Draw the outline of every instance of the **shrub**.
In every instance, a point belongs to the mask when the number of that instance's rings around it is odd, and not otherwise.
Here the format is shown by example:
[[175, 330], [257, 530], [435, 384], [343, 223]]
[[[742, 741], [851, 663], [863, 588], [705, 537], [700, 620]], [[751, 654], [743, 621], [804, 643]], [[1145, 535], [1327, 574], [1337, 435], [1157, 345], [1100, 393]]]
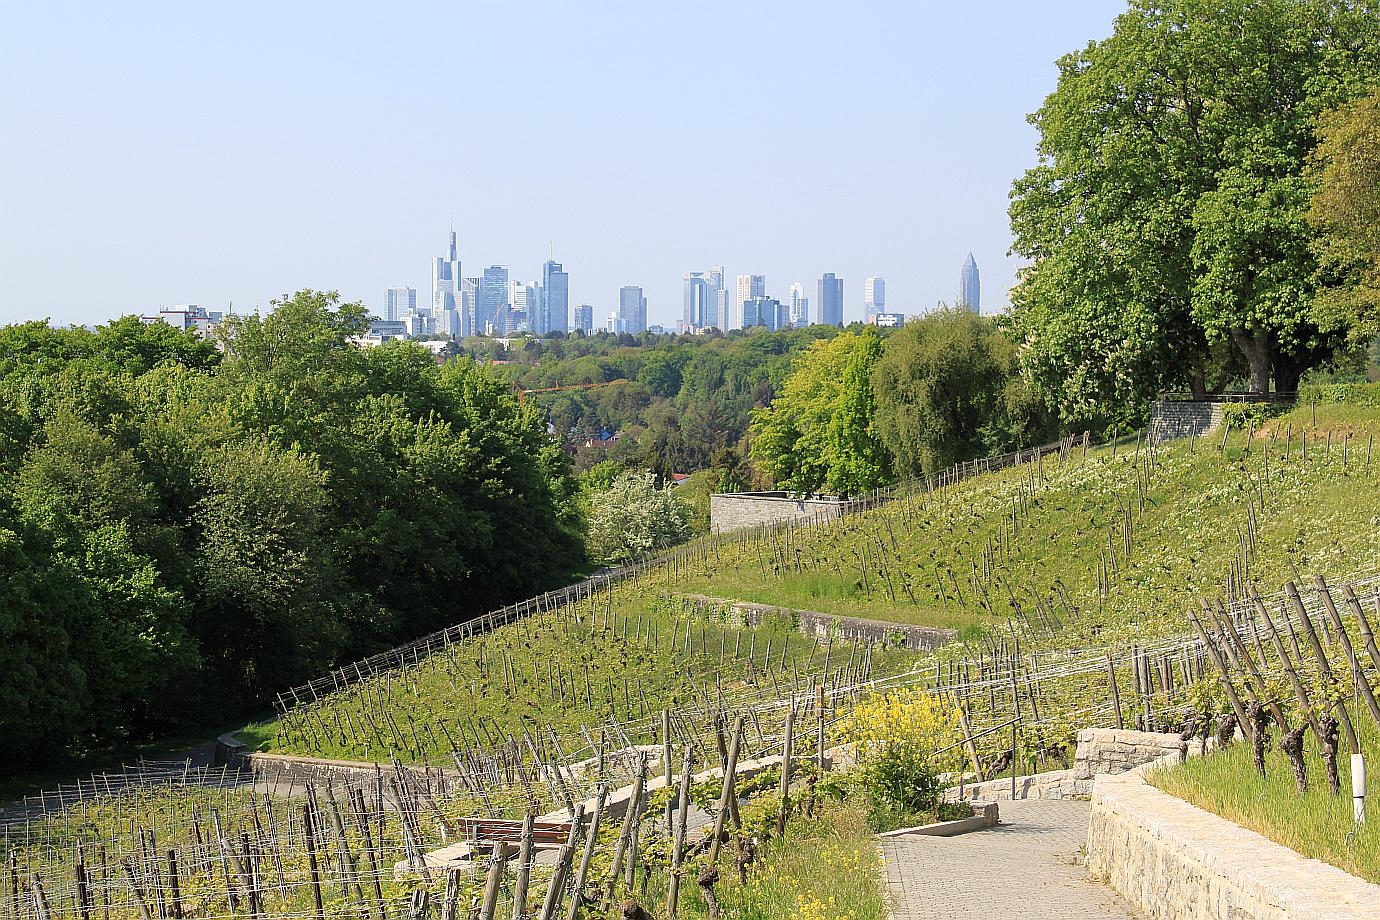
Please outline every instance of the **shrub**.
[[615, 564], [633, 561], [653, 551], [683, 543], [690, 538], [689, 513], [685, 504], [671, 489], [657, 489], [652, 472], [631, 472], [617, 477], [608, 490], [596, 497], [590, 514], [588, 544], [590, 556], [601, 562]]
[[1298, 404], [1306, 406], [1311, 403], [1339, 403], [1369, 408], [1380, 408], [1380, 383], [1352, 383], [1350, 384], [1319, 384], [1300, 386], [1298, 393]]
[[841, 736], [857, 745], [860, 768], [856, 782], [866, 802], [869, 825], [879, 832], [905, 825], [915, 814], [937, 815], [944, 784], [939, 773], [958, 762], [958, 711], [951, 704], [919, 688], [907, 688], [865, 699], [842, 721]]

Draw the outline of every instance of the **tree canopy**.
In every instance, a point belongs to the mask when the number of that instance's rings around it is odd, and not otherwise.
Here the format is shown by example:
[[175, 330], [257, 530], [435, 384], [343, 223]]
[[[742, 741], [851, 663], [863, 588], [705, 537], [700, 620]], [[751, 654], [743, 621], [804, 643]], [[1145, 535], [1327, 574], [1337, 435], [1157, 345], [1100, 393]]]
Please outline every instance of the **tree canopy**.
[[364, 654], [553, 585], [583, 563], [581, 529], [568, 459], [546, 434], [541, 410], [518, 405], [504, 380], [466, 359], [440, 366], [418, 346], [400, 343], [363, 350], [349, 341], [364, 325], [364, 310], [328, 294], [303, 291], [261, 316], [234, 317], [224, 325], [222, 348], [166, 326], [125, 318], [93, 331], [28, 324], [0, 329], [0, 700], [0, 735], [15, 746], [7, 765], [171, 729], [188, 720], [222, 716], [350, 656]]
[[871, 375], [882, 348], [881, 337], [871, 327], [858, 331], [845, 331], [831, 340], [816, 342], [798, 356], [794, 370], [771, 405], [754, 413], [751, 455], [781, 488], [800, 493], [826, 492], [843, 495], [857, 495], [878, 487], [890, 480], [890, 459], [875, 431]]
[[1039, 163], [1013, 185], [1011, 211], [1016, 253], [1032, 260], [1011, 296], [1027, 369], [1069, 419], [1134, 416], [1163, 388], [1189, 388], [1199, 392], [1222, 387], [1245, 372], [1253, 389], [1294, 390], [1300, 373], [1327, 356], [1339, 339], [1315, 322], [1311, 309], [1315, 270], [1307, 212], [1310, 188], [1305, 170], [1321, 112], [1362, 92], [1380, 73], [1380, 12], [1373, 0], [1133, 0], [1109, 37], [1062, 58], [1058, 86], [1031, 120], [1040, 132]]
[[1053, 426], [1043, 404], [1020, 374], [1015, 346], [994, 321], [963, 309], [946, 309], [912, 320], [887, 340], [871, 380], [876, 397], [876, 432], [892, 457], [895, 473], [901, 478], [932, 474], [961, 460], [994, 454], [1044, 441], [1052, 436]]
[[1320, 267], [1320, 291], [1315, 301], [1314, 320], [1327, 331], [1349, 330], [1352, 339], [1361, 343], [1380, 335], [1380, 83], [1367, 95], [1329, 113], [1323, 118], [1319, 145], [1314, 155], [1316, 186], [1308, 217], [1318, 234], [1314, 244]]

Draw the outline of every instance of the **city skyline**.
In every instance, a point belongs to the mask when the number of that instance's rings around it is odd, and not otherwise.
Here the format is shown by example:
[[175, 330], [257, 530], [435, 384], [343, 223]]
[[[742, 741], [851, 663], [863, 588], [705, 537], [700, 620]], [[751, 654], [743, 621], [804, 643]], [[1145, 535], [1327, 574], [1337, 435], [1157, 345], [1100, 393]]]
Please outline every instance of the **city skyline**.
[[[916, 311], [953, 298], [953, 269], [970, 247], [981, 258], [987, 311], [1000, 310], [1016, 271], [1006, 211], [1011, 182], [1036, 161], [1036, 132], [1025, 119], [1057, 84], [1057, 58], [1108, 31], [1122, 3], [1085, 0], [1033, 14], [1015, 2], [985, 3], [976, 19], [970, 10], [883, 2], [842, 16], [822, 5], [710, 3], [696, 15], [729, 23], [692, 60], [678, 54], [669, 12], [638, 6], [597, 18], [558, 4], [459, 6], [424, 1], [383, 18], [359, 6], [275, 8], [270, 29], [249, 9], [222, 15], [194, 6], [171, 18], [150, 7], [72, 17], [44, 4], [17, 7], [1, 37], [0, 116], [21, 143], [6, 148], [6, 219], [0, 222], [0, 322], [51, 316], [56, 323], [93, 323], [186, 301], [249, 312], [285, 292], [313, 287], [380, 309], [383, 291], [402, 280], [431, 302], [429, 262], [448, 250], [436, 240], [454, 218], [465, 272], [504, 263], [528, 283], [539, 283], [541, 263], [555, 255], [570, 272], [570, 301], [610, 311], [623, 284], [643, 285], [653, 322], [673, 326], [680, 313], [684, 271], [722, 264], [728, 277], [762, 273], [779, 299], [793, 280], [810, 287], [826, 268], [845, 279], [846, 322], [862, 318], [865, 277], [884, 275], [889, 304]], [[540, 110], [543, 143], [504, 145], [483, 142], [478, 123]], [[752, 124], [762, 144], [685, 144], [686, 111], [719, 125]], [[525, 68], [509, 67], [506, 42], [479, 42], [456, 56], [452, 40], [457, 35], [509, 35], [528, 49]], [[393, 68], [373, 68], [381, 38], [410, 43]], [[819, 62], [806, 73], [759, 49], [791, 46], [794, 58]], [[397, 124], [410, 124], [425, 142], [397, 144]], [[1001, 68], [971, 67], [972, 41]], [[65, 65], [55, 70], [41, 49], [63, 47]], [[322, 21], [332, 29], [329, 51], [319, 42]], [[940, 129], [964, 142], [931, 144]], [[447, 117], [438, 117], [438, 90], [445, 94]], [[808, 129], [827, 114], [830, 130]], [[947, 41], [960, 28], [971, 42]]]
[[[710, 270], [684, 272], [680, 319], [674, 324], [652, 323], [642, 286], [622, 286], [617, 307], [609, 312], [603, 327], [617, 331], [656, 325], [694, 333], [713, 328], [726, 331], [760, 325], [774, 330], [818, 322], [840, 324], [886, 317], [886, 325], [895, 325], [899, 318], [926, 313], [945, 304], [941, 301], [918, 309], [888, 311], [885, 277], [869, 274], [863, 282], [863, 315], [857, 318], [846, 315], [846, 280], [828, 272], [817, 281], [819, 313], [811, 317], [802, 282], [792, 280], [785, 295], [772, 296], [764, 274], [737, 274], [733, 292], [727, 290], [723, 265], [714, 265]], [[456, 232], [451, 229], [448, 256], [432, 259], [432, 309], [417, 311], [415, 288], [394, 286], [385, 290], [383, 311], [370, 309], [374, 316], [390, 322], [405, 319], [409, 334], [509, 334], [520, 330], [537, 334], [601, 327], [599, 323], [581, 324], [569, 306], [569, 275], [561, 263], [549, 258], [543, 265], [539, 285], [508, 278], [508, 266], [492, 266], [485, 273], [493, 276], [483, 310], [476, 311], [475, 291], [483, 287], [483, 278], [462, 278]], [[974, 255], [969, 252], [960, 270], [960, 290], [954, 305], [980, 306], [980, 281]], [[639, 306], [630, 309], [627, 291], [638, 290]], [[503, 279], [507, 279], [506, 296], [500, 302], [494, 298]]]

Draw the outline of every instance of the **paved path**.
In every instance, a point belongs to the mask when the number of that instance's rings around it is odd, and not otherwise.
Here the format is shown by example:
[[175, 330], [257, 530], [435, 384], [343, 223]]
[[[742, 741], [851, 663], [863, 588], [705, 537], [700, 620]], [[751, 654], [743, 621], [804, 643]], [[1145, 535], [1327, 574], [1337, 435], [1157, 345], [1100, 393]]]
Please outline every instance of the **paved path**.
[[882, 843], [893, 920], [950, 920], [954, 918], [983, 918], [987, 920], [1128, 920], [1136, 916], [1111, 889], [1088, 880], [1080, 858], [1086, 839], [1091, 804], [1077, 801], [1020, 800], [1000, 803], [1001, 826], [948, 839], [916, 836], [889, 838]]

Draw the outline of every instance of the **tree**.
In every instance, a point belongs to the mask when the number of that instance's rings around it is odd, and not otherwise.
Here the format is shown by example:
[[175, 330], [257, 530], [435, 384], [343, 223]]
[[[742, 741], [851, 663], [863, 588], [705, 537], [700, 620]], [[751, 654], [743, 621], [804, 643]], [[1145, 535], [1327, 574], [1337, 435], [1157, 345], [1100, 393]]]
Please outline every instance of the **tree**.
[[1318, 233], [1313, 245], [1320, 265], [1320, 289], [1314, 304], [1314, 320], [1324, 331], [1349, 330], [1353, 341], [1365, 342], [1380, 334], [1380, 84], [1368, 95], [1328, 113], [1323, 118], [1313, 162], [1316, 185], [1307, 219]]
[[887, 482], [890, 476], [889, 460], [874, 428], [871, 374], [881, 350], [881, 339], [875, 329], [867, 328], [859, 332], [844, 332], [831, 340], [814, 342], [800, 357], [776, 400], [768, 407], [754, 411], [751, 455], [782, 489], [805, 493], [827, 491], [843, 495], [859, 494]]
[[1134, 0], [1109, 37], [1061, 59], [1058, 87], [1031, 120], [1040, 132], [1040, 163], [1014, 184], [1011, 209], [1015, 252], [1032, 260], [1012, 294], [1017, 330], [1027, 346], [1023, 361], [1068, 419], [1136, 415], [1161, 388], [1221, 389], [1244, 367], [1252, 389], [1293, 389], [1302, 370], [1325, 358], [1338, 341], [1311, 321], [1313, 262], [1303, 213], [1308, 201], [1304, 170], [1320, 111], [1351, 97], [1380, 72], [1380, 21], [1375, 0]]
[[636, 560], [656, 550], [676, 545], [690, 539], [689, 509], [671, 489], [657, 489], [655, 475], [650, 472], [628, 472], [616, 478], [610, 488], [594, 499], [589, 520], [589, 550], [594, 559], [609, 564], [619, 564]]
[[888, 339], [871, 378], [876, 395], [876, 425], [879, 437], [890, 453], [896, 474], [905, 477], [932, 474], [958, 461], [988, 455], [1043, 440], [1052, 427], [1047, 413], [1019, 372], [1015, 346], [996, 323], [964, 309], [946, 309], [912, 320]]

